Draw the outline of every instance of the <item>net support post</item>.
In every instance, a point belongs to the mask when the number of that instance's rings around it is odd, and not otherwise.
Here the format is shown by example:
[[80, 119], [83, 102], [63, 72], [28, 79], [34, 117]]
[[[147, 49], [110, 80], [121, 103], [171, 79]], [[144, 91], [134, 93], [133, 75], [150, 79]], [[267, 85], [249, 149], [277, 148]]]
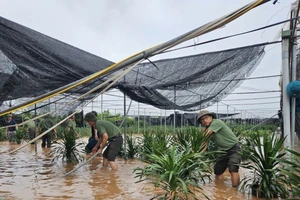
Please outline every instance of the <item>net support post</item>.
[[[296, 111], [296, 98], [292, 98], [291, 101], [291, 144], [293, 148], [295, 143], [294, 141], [295, 133], [295, 129]], [[293, 50], [292, 54], [292, 58], [291, 75], [291, 79], [292, 81], [296, 81], [296, 77], [297, 59], [297, 45], [296, 40], [297, 39], [293, 40], [293, 45], [292, 50]]]
[[[126, 136], [127, 136], [126, 129], [127, 124], [126, 121], [127, 114], [126, 109], [126, 96], [124, 91], [124, 125], [123, 123], [124, 127], [124, 155], [126, 159], [127, 154], [126, 150], [127, 151]], [[125, 76], [124, 75], [124, 85], [126, 80]]]
[[283, 114], [283, 124], [284, 128], [283, 133], [286, 138], [284, 145], [286, 147], [290, 147], [291, 145], [291, 126], [290, 113], [291, 109], [290, 102], [290, 98], [287, 92], [286, 86], [287, 86], [290, 81], [289, 59], [289, 43], [291, 34], [291, 30], [286, 30], [282, 31], [282, 93], [283, 99], [282, 97], [283, 103], [283, 108], [282, 106]]

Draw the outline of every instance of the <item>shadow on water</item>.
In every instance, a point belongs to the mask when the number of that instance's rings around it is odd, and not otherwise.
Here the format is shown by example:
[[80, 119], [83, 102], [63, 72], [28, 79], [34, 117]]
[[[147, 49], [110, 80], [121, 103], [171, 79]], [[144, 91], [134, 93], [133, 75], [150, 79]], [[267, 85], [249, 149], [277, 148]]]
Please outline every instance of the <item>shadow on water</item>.
[[[145, 164], [137, 160], [131, 160], [125, 161], [122, 159], [116, 159], [119, 166], [119, 171], [113, 172], [106, 168], [102, 167], [102, 160], [99, 156], [72, 174], [66, 177], [61, 178], [62, 175], [75, 168], [77, 164], [57, 162], [53, 164], [48, 156], [49, 149], [42, 149], [39, 143], [36, 155], [34, 145], [30, 145], [16, 153], [10, 155], [6, 153], [0, 155], [0, 199], [56, 199], [114, 199], [118, 200], [129, 199], [143, 200], [151, 199], [161, 191], [155, 188], [147, 182], [136, 184], [137, 179], [134, 178], [133, 169], [139, 166], [144, 166]], [[230, 174], [227, 172], [223, 181], [213, 181], [202, 186], [206, 194], [213, 200], [222, 200], [257, 199], [250, 196], [246, 196], [236, 191], [236, 189], [231, 187]], [[13, 150], [19, 145], [11, 145], [6, 142], [0, 142], [0, 152]], [[200, 194], [198, 199], [205, 199]], [[242, 169], [241, 175], [245, 173]]]

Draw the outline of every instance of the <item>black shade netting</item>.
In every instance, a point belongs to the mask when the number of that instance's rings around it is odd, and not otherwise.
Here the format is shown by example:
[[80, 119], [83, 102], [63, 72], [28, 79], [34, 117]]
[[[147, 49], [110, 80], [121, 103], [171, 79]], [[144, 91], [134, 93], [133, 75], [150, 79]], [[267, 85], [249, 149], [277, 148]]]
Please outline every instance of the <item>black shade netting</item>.
[[133, 70], [126, 75], [125, 83], [119, 83], [118, 88], [132, 99], [136, 101], [152, 105], [162, 109], [195, 110], [201, 109], [209, 106], [216, 102], [221, 100], [225, 97], [242, 83], [242, 79], [249, 76], [260, 62], [264, 55], [264, 46], [259, 45], [201, 54], [177, 58], [160, 60], [152, 62], [143, 63], [139, 65]]
[[[241, 84], [242, 80], [234, 80], [248, 77], [259, 63], [264, 54], [264, 46], [250, 46], [241, 48], [170, 59], [160, 60], [153, 63], [143, 63], [139, 65], [132, 71], [127, 74], [125, 83], [120, 81], [116, 86], [123, 92], [132, 99], [139, 102], [148, 104], [163, 109], [196, 110], [207, 107], [217, 101], [219, 101]], [[30, 98], [38, 96], [88, 76], [105, 68], [113, 64], [112, 62], [79, 49], [23, 26], [0, 17], [0, 104], [5, 101], [23, 98]], [[68, 92], [77, 96], [102, 83], [107, 77], [103, 77], [73, 89]], [[77, 106], [73, 104], [72, 109]]]
[[[28, 97], [35, 97], [88, 76], [113, 64], [112, 62], [79, 49], [23, 26], [0, 17], [0, 100], [0, 104], [4, 101], [14, 99]], [[104, 80], [99, 79], [92, 86], [96, 86]], [[80, 91], [80, 93], [86, 92], [90, 87]], [[76, 93], [78, 89], [70, 91]]]

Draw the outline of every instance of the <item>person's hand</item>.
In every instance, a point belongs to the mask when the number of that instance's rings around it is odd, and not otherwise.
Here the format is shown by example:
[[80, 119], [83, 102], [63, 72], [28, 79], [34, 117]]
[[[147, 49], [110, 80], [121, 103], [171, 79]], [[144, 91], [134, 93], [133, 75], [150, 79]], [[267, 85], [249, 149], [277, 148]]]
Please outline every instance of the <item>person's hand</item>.
[[95, 146], [92, 150], [92, 152], [94, 155], [97, 151], [97, 148]]
[[98, 152], [101, 156], [103, 150], [101, 147], [98, 151]]

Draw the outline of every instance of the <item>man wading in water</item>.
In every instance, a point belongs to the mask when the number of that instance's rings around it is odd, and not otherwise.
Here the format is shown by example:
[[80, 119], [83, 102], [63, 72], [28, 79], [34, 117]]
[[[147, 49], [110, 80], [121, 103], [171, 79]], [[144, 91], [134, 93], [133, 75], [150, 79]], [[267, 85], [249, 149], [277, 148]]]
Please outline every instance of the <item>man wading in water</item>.
[[12, 126], [10, 127], [6, 127], [6, 134], [8, 138], [9, 142], [14, 142], [16, 139], [16, 132], [18, 129], [18, 127], [16, 121], [13, 119], [12, 114], [10, 114], [6, 117], [8, 117], [6, 124], [8, 126]]
[[[92, 151], [92, 150], [98, 142], [98, 138], [100, 137], [96, 134], [95, 135], [95, 131], [93, 127], [91, 127], [91, 136], [88, 141], [88, 143], [85, 148], [86, 153], [91, 153]], [[97, 117], [98, 113], [95, 111], [90, 112], [93, 113], [97, 119]]]
[[[117, 164], [115, 163], [115, 159], [121, 149], [123, 142], [123, 138], [121, 133], [120, 132], [119, 128], [112, 123], [107, 121], [101, 120], [97, 120], [97, 117], [92, 113], [87, 113], [85, 117], [85, 119], [92, 128], [94, 128], [95, 134], [100, 136], [99, 137], [98, 142], [92, 150], [93, 154], [94, 152], [95, 154], [98, 149], [99, 154], [103, 154], [103, 166], [108, 166], [108, 164], [111, 166], [112, 170], [117, 170], [118, 168]], [[106, 150], [103, 152], [103, 149], [107, 146]], [[98, 147], [100, 147], [99, 151]]]
[[216, 118], [214, 113], [205, 110], [201, 110], [197, 118], [204, 127], [204, 133], [211, 137], [212, 142], [213, 141], [220, 151], [224, 151], [224, 153], [221, 153], [218, 157], [214, 168], [214, 172], [216, 176], [216, 180], [223, 179], [223, 174], [228, 167], [228, 169], [231, 175], [232, 186], [237, 187], [240, 181], [240, 177], [238, 172], [239, 168], [239, 165], [241, 161], [241, 155], [238, 153], [241, 149], [236, 136], [228, 126], [222, 121]]

